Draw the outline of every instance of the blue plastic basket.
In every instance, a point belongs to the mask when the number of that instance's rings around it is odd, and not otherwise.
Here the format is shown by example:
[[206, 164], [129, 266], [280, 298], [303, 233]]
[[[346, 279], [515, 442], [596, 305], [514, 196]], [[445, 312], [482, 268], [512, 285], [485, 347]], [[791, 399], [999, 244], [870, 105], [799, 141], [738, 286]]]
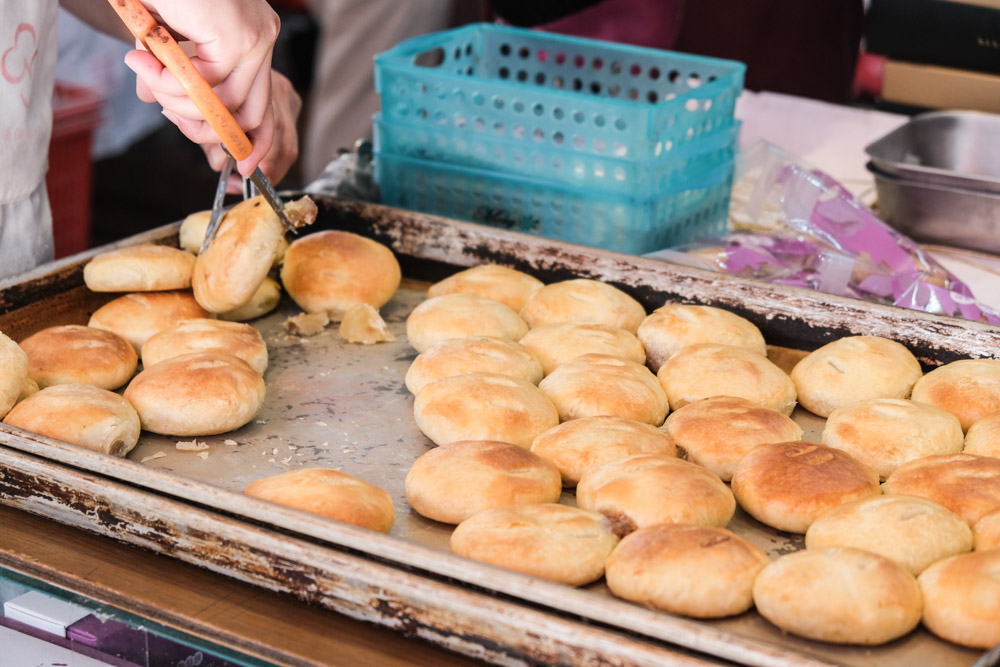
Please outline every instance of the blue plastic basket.
[[683, 243], [702, 236], [719, 235], [725, 230], [732, 182], [733, 163], [723, 164], [682, 185], [666, 188], [649, 197], [640, 197], [467, 166], [403, 156], [377, 151], [375, 155], [375, 171], [383, 203], [395, 206], [633, 254], [650, 252]]
[[488, 24], [475, 24], [408, 40], [375, 58], [375, 86], [382, 98], [382, 119], [395, 125], [424, 126], [470, 140], [487, 137], [544, 151], [571, 150], [582, 154], [640, 162], [672, 159], [674, 150], [732, 125], [735, 100], [741, 92], [745, 67], [742, 63]]

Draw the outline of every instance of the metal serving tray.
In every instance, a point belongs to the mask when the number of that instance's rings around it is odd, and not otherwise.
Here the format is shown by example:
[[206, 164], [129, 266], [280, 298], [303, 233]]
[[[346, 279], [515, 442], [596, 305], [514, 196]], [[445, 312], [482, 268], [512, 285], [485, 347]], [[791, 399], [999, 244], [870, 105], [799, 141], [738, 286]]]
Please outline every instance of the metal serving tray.
[[[393, 248], [408, 280], [382, 312], [398, 341], [369, 347], [343, 343], [334, 327], [308, 339], [286, 335], [281, 321], [299, 310], [286, 299], [274, 314], [254, 322], [268, 342], [272, 362], [265, 376], [269, 393], [258, 419], [233, 433], [198, 439], [209, 444], [208, 457], [175, 449], [176, 440], [146, 433], [126, 460], [109, 457], [0, 424], [0, 502], [140, 546], [479, 657], [504, 664], [860, 665], [969, 665], [983, 654], [940, 641], [922, 628], [888, 645], [873, 648], [830, 645], [785, 635], [754, 612], [716, 621], [697, 621], [651, 610], [610, 596], [602, 581], [578, 590], [457, 557], [447, 551], [451, 527], [421, 518], [406, 504], [403, 477], [414, 459], [432, 446], [412, 422], [412, 399], [403, 385], [404, 372], [415, 355], [405, 340], [405, 317], [425, 295], [427, 284], [467, 266], [492, 261], [530, 272], [547, 283], [578, 276], [600, 279], [623, 288], [651, 310], [668, 301], [702, 303], [728, 308], [753, 320], [772, 344], [808, 350], [841, 336], [862, 333], [893, 338], [907, 345], [927, 367], [966, 357], [993, 356], [1000, 347], [1000, 328], [698, 270], [376, 205], [317, 197], [321, 212], [315, 228], [345, 229], [377, 239]], [[251, 479], [307, 465], [335, 466], [385, 488], [393, 498], [398, 518], [391, 534], [383, 535], [244, 496], [240, 492]], [[50, 324], [82, 322], [111, 296], [91, 293], [82, 283], [82, 266], [95, 250], [0, 285], [0, 329], [18, 340]], [[776, 556], [802, 547], [801, 537], [766, 528], [739, 512], [730, 527]], [[177, 224], [123, 242], [177, 243]], [[796, 416], [814, 438], [823, 422], [801, 411]]]

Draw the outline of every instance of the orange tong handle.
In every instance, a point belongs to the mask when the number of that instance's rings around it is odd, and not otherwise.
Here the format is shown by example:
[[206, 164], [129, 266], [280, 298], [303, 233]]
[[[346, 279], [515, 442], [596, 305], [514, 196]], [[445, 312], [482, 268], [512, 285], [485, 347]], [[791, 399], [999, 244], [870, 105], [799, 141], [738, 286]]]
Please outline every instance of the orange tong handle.
[[108, 0], [133, 34], [144, 44], [177, 79], [189, 97], [219, 137], [222, 143], [237, 160], [243, 160], [250, 156], [253, 150], [253, 145], [238, 123], [166, 28], [157, 24], [153, 18], [139, 0]]

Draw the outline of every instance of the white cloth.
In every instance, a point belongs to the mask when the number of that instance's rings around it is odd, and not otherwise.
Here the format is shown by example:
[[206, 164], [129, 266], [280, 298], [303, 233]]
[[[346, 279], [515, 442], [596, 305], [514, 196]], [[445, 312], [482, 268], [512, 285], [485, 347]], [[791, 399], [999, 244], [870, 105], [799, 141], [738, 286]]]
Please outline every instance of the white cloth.
[[51, 259], [53, 254], [51, 217], [44, 182], [48, 161], [48, 148], [52, 125], [52, 99], [57, 46], [57, 0], [0, 0], [0, 277], [22, 272]]

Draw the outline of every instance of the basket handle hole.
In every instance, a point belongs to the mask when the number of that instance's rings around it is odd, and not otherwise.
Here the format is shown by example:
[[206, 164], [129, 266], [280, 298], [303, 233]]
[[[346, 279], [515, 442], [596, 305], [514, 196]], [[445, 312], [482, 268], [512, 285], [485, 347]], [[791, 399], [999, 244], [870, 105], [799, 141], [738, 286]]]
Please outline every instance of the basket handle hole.
[[414, 58], [414, 64], [420, 67], [431, 68], [435, 68], [441, 66], [445, 59], [445, 52], [443, 48], [439, 47], [417, 54]]

